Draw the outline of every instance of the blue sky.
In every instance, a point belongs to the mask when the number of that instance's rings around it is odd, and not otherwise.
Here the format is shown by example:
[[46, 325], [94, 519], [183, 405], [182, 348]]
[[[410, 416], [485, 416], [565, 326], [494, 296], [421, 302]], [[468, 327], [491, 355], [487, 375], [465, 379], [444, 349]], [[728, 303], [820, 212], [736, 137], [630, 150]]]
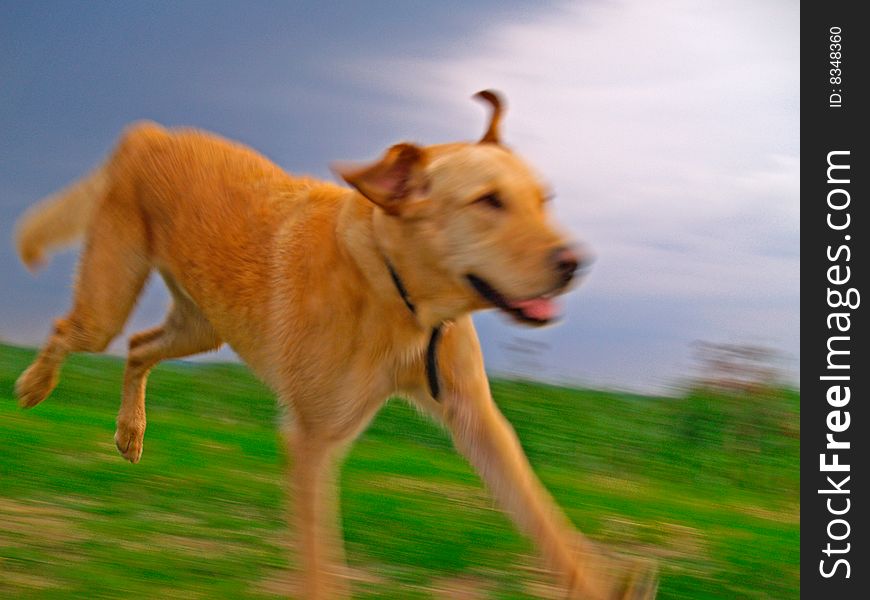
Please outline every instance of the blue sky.
[[[51, 319], [67, 310], [76, 253], [63, 253], [34, 279], [18, 263], [10, 242], [15, 219], [27, 205], [75, 179], [101, 160], [127, 122], [146, 117], [168, 125], [194, 125], [246, 142], [288, 170], [330, 178], [329, 161], [373, 158], [391, 143], [404, 139], [427, 143], [476, 138], [483, 130], [484, 111], [468, 97], [485, 86], [501, 89], [509, 99], [505, 137], [557, 190], [556, 213], [573, 233], [593, 247], [598, 260], [587, 282], [567, 298], [565, 323], [539, 331], [520, 328], [491, 313], [476, 317], [490, 370], [639, 390], [658, 390], [690, 374], [692, 341], [761, 343], [780, 350], [785, 376], [796, 381], [799, 364], [799, 16], [797, 3], [783, 1], [718, 3], [687, 0], [597, 0], [571, 3], [467, 2], [288, 3], [284, 2], [75, 3], [0, 2], [0, 232], [0, 281], [0, 339], [36, 345], [46, 336]], [[126, 333], [160, 322], [167, 303], [161, 282], [154, 279]], [[533, 357], [511, 348], [531, 343], [537, 349]]]

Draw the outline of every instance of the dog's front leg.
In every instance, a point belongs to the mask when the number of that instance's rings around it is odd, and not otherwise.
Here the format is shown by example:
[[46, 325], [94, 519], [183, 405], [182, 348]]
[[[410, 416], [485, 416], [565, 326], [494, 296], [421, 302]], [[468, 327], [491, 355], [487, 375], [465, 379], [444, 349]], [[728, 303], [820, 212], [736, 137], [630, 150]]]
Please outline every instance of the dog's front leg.
[[297, 426], [286, 433], [291, 464], [290, 473], [291, 492], [293, 497], [293, 521], [302, 576], [299, 597], [308, 600], [329, 600], [351, 597], [346, 575], [342, 572], [344, 560], [342, 538], [338, 528], [339, 522], [338, 500], [335, 485], [337, 462], [345, 446], [328, 437], [307, 432]]
[[465, 456], [480, 475], [491, 492], [520, 529], [535, 541], [548, 565], [558, 574], [570, 591], [571, 597], [592, 600], [641, 599], [654, 598], [656, 585], [653, 571], [646, 566], [609, 557], [597, 546], [576, 531], [534, 474], [513, 429], [492, 400], [475, 331], [469, 319], [462, 319], [445, 329], [441, 346], [438, 350], [439, 378], [443, 388], [437, 401], [427, 394], [419, 399], [424, 406], [441, 418], [451, 432], [457, 449]]

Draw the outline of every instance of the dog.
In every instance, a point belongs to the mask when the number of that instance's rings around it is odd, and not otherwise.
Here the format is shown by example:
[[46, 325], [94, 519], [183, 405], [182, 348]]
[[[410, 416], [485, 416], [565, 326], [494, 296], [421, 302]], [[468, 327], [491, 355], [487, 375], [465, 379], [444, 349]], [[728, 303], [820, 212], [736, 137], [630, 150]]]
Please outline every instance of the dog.
[[534, 475], [512, 428], [493, 403], [471, 312], [492, 307], [525, 324], [544, 325], [559, 316], [554, 298], [568, 289], [588, 258], [548, 221], [548, 191], [522, 159], [500, 141], [503, 101], [495, 91], [475, 95], [490, 106], [490, 122], [480, 141], [432, 145], [396, 144], [371, 164], [339, 164], [333, 168], [350, 187], [290, 175], [250, 148], [193, 129], [169, 130], [148, 121], [128, 127], [108, 160], [80, 181], [40, 203], [22, 217], [17, 230], [18, 251], [25, 265], [35, 270], [51, 250], [84, 237], [70, 313], [56, 321], [48, 341], [15, 384], [20, 405], [28, 409], [42, 402], [57, 384], [60, 367], [69, 352], [102, 352], [124, 325], [152, 269], [159, 271], [173, 299], [164, 324], [131, 336], [114, 439], [120, 453], [133, 464], [141, 459], [146, 425], [145, 390], [149, 370], [160, 361], [212, 351], [227, 343], [272, 390], [288, 414], [283, 429], [288, 449], [295, 529], [306, 599], [349, 597], [333, 481], [339, 458], [390, 396], [402, 396], [446, 426], [455, 443], [520, 530], [530, 536], [570, 597], [597, 600], [654, 598], [656, 579], [650, 564], [609, 554], [575, 530]]

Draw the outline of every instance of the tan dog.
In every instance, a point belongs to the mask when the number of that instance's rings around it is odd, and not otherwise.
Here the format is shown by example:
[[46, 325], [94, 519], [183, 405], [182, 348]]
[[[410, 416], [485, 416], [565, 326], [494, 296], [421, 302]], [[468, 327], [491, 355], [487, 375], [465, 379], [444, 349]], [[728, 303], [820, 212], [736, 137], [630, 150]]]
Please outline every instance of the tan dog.
[[445, 424], [462, 451], [521, 530], [532, 537], [573, 598], [653, 598], [656, 578], [640, 563], [608, 557], [575, 531], [533, 474], [513, 431], [492, 400], [470, 312], [495, 306], [523, 322], [543, 324], [557, 316], [552, 297], [565, 289], [583, 259], [547, 221], [547, 193], [526, 165], [498, 141], [501, 103], [491, 91], [477, 95], [494, 107], [490, 127], [481, 142], [429, 146], [395, 145], [374, 165], [336, 169], [354, 190], [315, 180], [294, 178], [252, 150], [205, 133], [138, 124], [128, 129], [107, 163], [76, 184], [32, 209], [20, 223], [18, 243], [22, 260], [33, 269], [48, 249], [85, 236], [72, 310], [56, 322], [52, 336], [15, 386], [22, 407], [34, 407], [55, 387], [61, 363], [70, 351], [101, 352], [122, 328], [151, 270], [159, 270], [174, 300], [164, 325], [131, 336], [115, 441], [122, 455], [134, 463], [141, 458], [145, 428], [145, 388], [148, 372], [158, 361], [211, 351], [227, 342], [274, 391], [289, 414], [285, 429], [291, 459], [296, 525], [306, 598], [347, 597], [332, 480], [336, 461], [390, 395], [403, 396]]

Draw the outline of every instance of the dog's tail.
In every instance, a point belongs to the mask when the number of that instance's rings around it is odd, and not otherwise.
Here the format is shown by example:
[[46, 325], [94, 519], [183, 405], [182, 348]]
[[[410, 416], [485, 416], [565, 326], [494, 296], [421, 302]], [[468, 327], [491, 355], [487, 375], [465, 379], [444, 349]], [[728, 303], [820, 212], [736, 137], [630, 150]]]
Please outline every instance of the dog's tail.
[[98, 201], [103, 197], [108, 186], [108, 179], [105, 166], [101, 166], [91, 172], [83, 178], [54, 194], [44, 199], [25, 212], [19, 220], [16, 227], [16, 244], [20, 258], [30, 271], [35, 271], [46, 262], [46, 254], [72, 244], [84, 235]]

